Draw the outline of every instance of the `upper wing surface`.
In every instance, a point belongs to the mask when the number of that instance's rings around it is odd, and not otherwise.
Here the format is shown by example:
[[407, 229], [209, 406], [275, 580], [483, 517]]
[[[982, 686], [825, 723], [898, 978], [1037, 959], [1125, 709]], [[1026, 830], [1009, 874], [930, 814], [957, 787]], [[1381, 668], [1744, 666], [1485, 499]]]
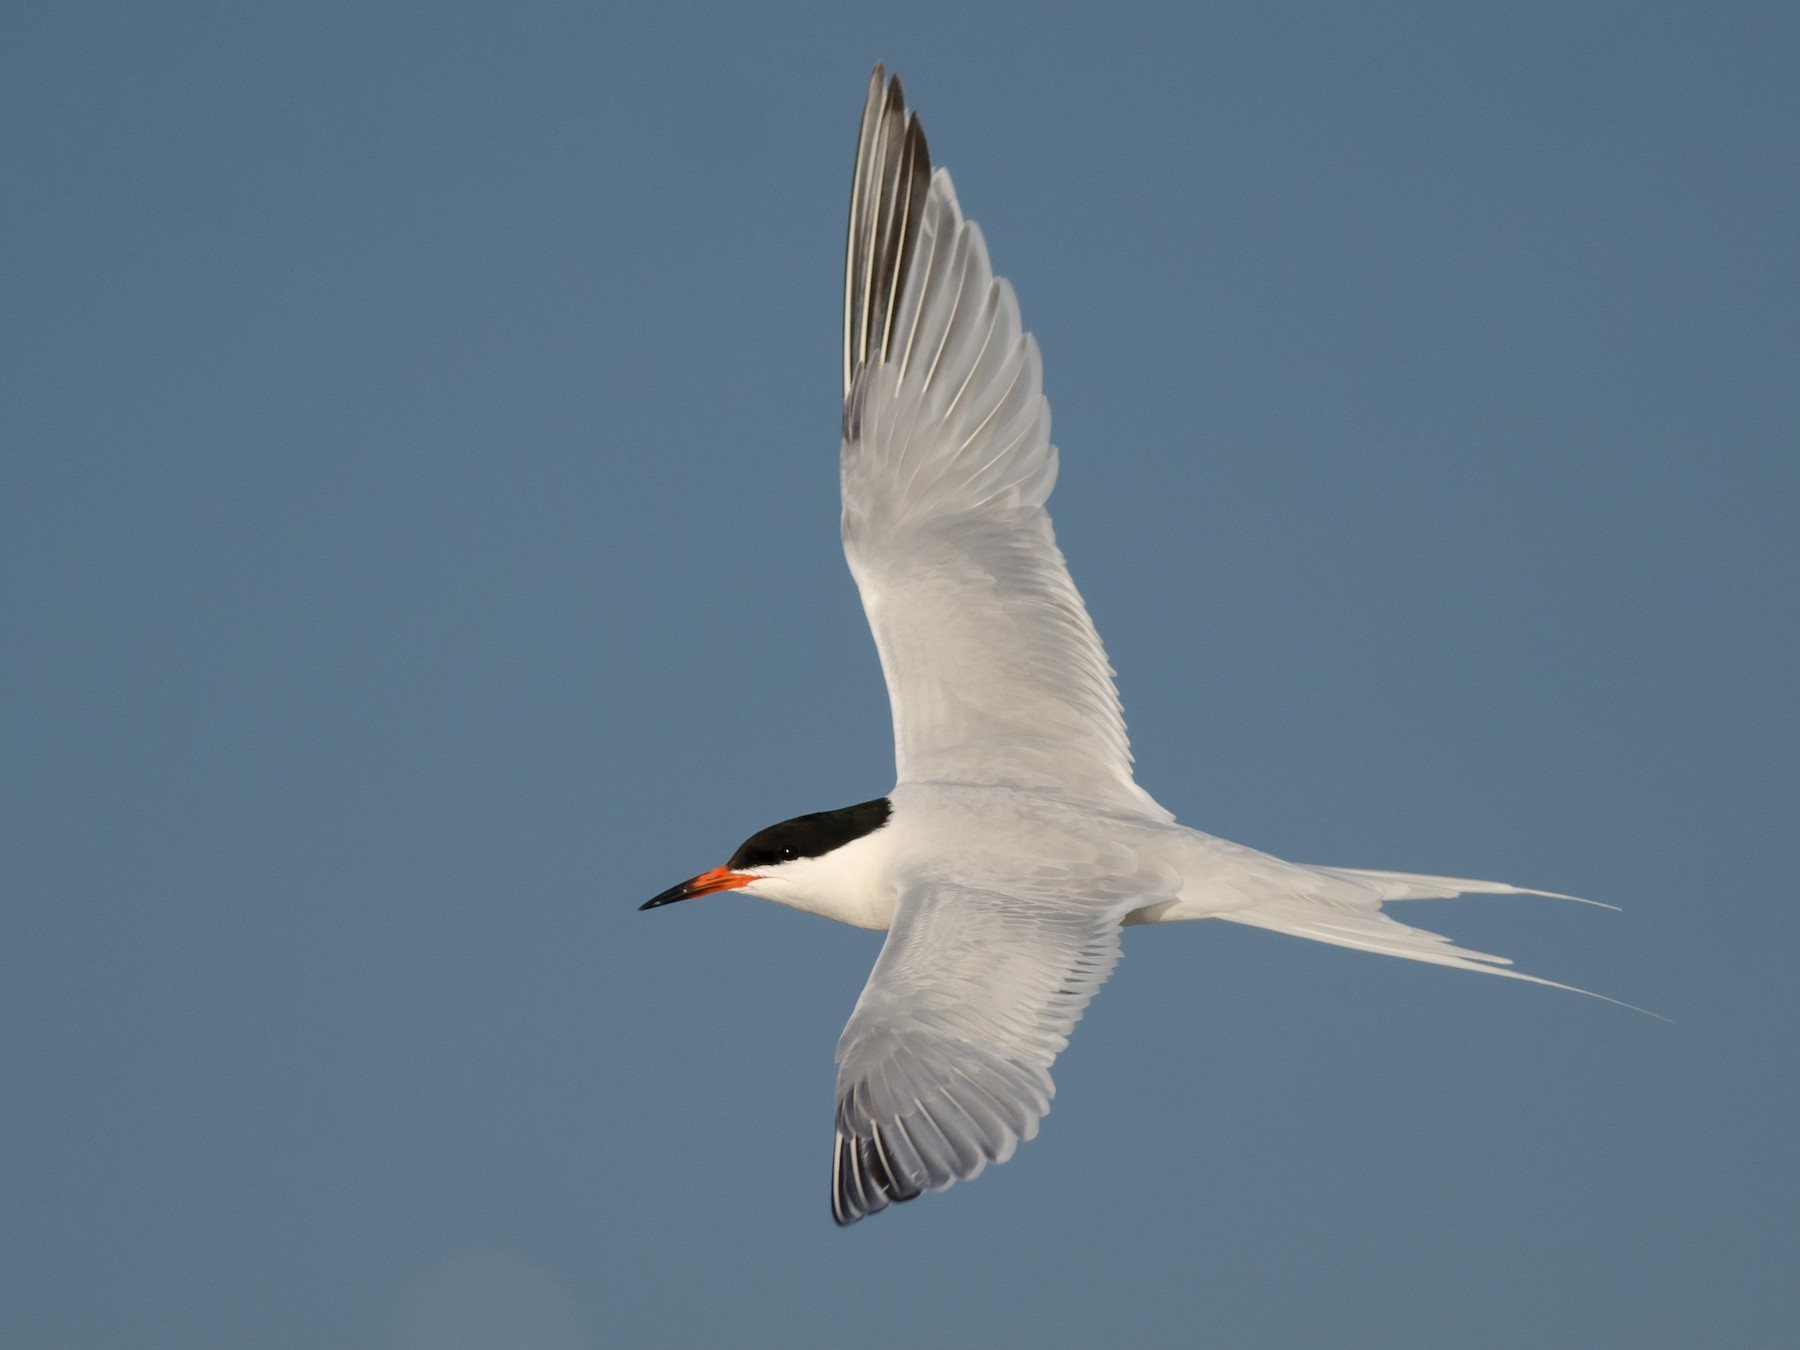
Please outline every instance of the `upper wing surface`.
[[885, 89], [877, 66], [861, 128], [847, 248], [844, 365], [846, 396], [841, 464], [844, 545], [878, 648], [892, 704], [899, 782], [974, 782], [1045, 789], [1102, 807], [1170, 818], [1133, 780], [1128, 742], [1110, 665], [1058, 547], [1044, 506], [1058, 471], [1037, 345], [1022, 328], [1013, 289], [993, 275], [980, 229], [962, 217], [948, 173], [931, 170], [925, 139], [895, 79]]
[[885, 945], [841, 1038], [832, 1193], [833, 1214], [840, 1225], [978, 1173], [990, 1162], [1004, 1162], [1020, 1142], [1032, 1138], [1054, 1092], [1048, 1068], [1119, 956], [1118, 911], [1075, 896], [1059, 900], [1022, 892], [936, 882], [903, 889]]

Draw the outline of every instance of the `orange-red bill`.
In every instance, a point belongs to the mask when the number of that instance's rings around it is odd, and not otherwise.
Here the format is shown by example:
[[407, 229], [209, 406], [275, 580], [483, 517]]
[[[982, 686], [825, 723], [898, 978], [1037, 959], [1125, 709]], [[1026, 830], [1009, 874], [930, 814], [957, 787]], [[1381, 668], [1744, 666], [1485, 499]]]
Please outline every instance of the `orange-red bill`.
[[740, 888], [757, 879], [754, 875], [734, 872], [722, 866], [701, 874], [667, 890], [639, 906], [640, 911], [724, 890]]

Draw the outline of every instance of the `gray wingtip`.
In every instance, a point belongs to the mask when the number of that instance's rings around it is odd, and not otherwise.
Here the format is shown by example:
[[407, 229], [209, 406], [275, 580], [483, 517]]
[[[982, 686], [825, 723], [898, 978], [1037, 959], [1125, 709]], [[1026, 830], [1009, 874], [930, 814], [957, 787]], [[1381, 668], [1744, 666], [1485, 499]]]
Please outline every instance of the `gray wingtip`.
[[840, 1227], [847, 1227], [894, 1204], [909, 1202], [925, 1193], [926, 1187], [911, 1181], [895, 1163], [883, 1141], [878, 1126], [866, 1138], [851, 1131], [840, 1121], [834, 1140], [831, 1203], [834, 1222]]
[[884, 64], [877, 62], [873, 70], [859, 130], [846, 244], [843, 380], [847, 398], [860, 366], [884, 353], [892, 316], [904, 286], [932, 174], [929, 149], [919, 118], [907, 108], [903, 85], [898, 75], [887, 76]]

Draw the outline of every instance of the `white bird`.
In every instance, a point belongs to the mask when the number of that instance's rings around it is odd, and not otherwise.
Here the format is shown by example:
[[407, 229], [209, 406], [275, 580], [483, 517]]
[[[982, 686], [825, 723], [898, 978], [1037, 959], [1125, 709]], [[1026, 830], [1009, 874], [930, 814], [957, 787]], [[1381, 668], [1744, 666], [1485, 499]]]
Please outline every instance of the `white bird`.
[[841, 473], [843, 545], [878, 647], [894, 719], [897, 784], [885, 798], [781, 822], [750, 837], [725, 864], [657, 895], [643, 909], [730, 889], [889, 934], [840, 1040], [831, 1208], [840, 1225], [978, 1174], [1034, 1136], [1054, 1091], [1049, 1069], [1083, 1010], [1119, 960], [1121, 927], [1212, 917], [1388, 955], [1559, 986], [1388, 916], [1384, 903], [1474, 893], [1558, 895], [1489, 881], [1297, 864], [1182, 826], [1136, 782], [1112, 669], [1055, 541], [1045, 505], [1058, 471], [1036, 342], [1022, 328], [1013, 288], [992, 273], [981, 229], [962, 215], [948, 172], [932, 169], [921, 124], [877, 64], [861, 121], [850, 208], [845, 291]]

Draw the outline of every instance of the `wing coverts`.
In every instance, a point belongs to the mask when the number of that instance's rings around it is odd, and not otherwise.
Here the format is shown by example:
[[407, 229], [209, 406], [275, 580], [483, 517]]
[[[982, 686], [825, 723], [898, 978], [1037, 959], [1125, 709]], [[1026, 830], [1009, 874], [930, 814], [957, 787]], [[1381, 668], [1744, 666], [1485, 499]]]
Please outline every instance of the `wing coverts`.
[[834, 1219], [841, 1225], [980, 1173], [989, 1162], [1005, 1162], [1021, 1141], [1032, 1139], [1055, 1091], [1048, 1068], [1120, 955], [1117, 914], [1038, 897], [934, 883], [904, 893], [881, 955], [841, 1037], [831, 1203]]
[[841, 464], [844, 544], [877, 644], [892, 703], [899, 782], [976, 782], [1048, 791], [1107, 810], [1171, 819], [1132, 779], [1129, 745], [1111, 668], [1058, 547], [1044, 506], [1058, 471], [1036, 342], [1023, 331], [1012, 287], [993, 275], [980, 228], [963, 219], [948, 173], [931, 170], [925, 140], [895, 78], [884, 90], [876, 67], [860, 132], [847, 247], [844, 368], [846, 396]]

